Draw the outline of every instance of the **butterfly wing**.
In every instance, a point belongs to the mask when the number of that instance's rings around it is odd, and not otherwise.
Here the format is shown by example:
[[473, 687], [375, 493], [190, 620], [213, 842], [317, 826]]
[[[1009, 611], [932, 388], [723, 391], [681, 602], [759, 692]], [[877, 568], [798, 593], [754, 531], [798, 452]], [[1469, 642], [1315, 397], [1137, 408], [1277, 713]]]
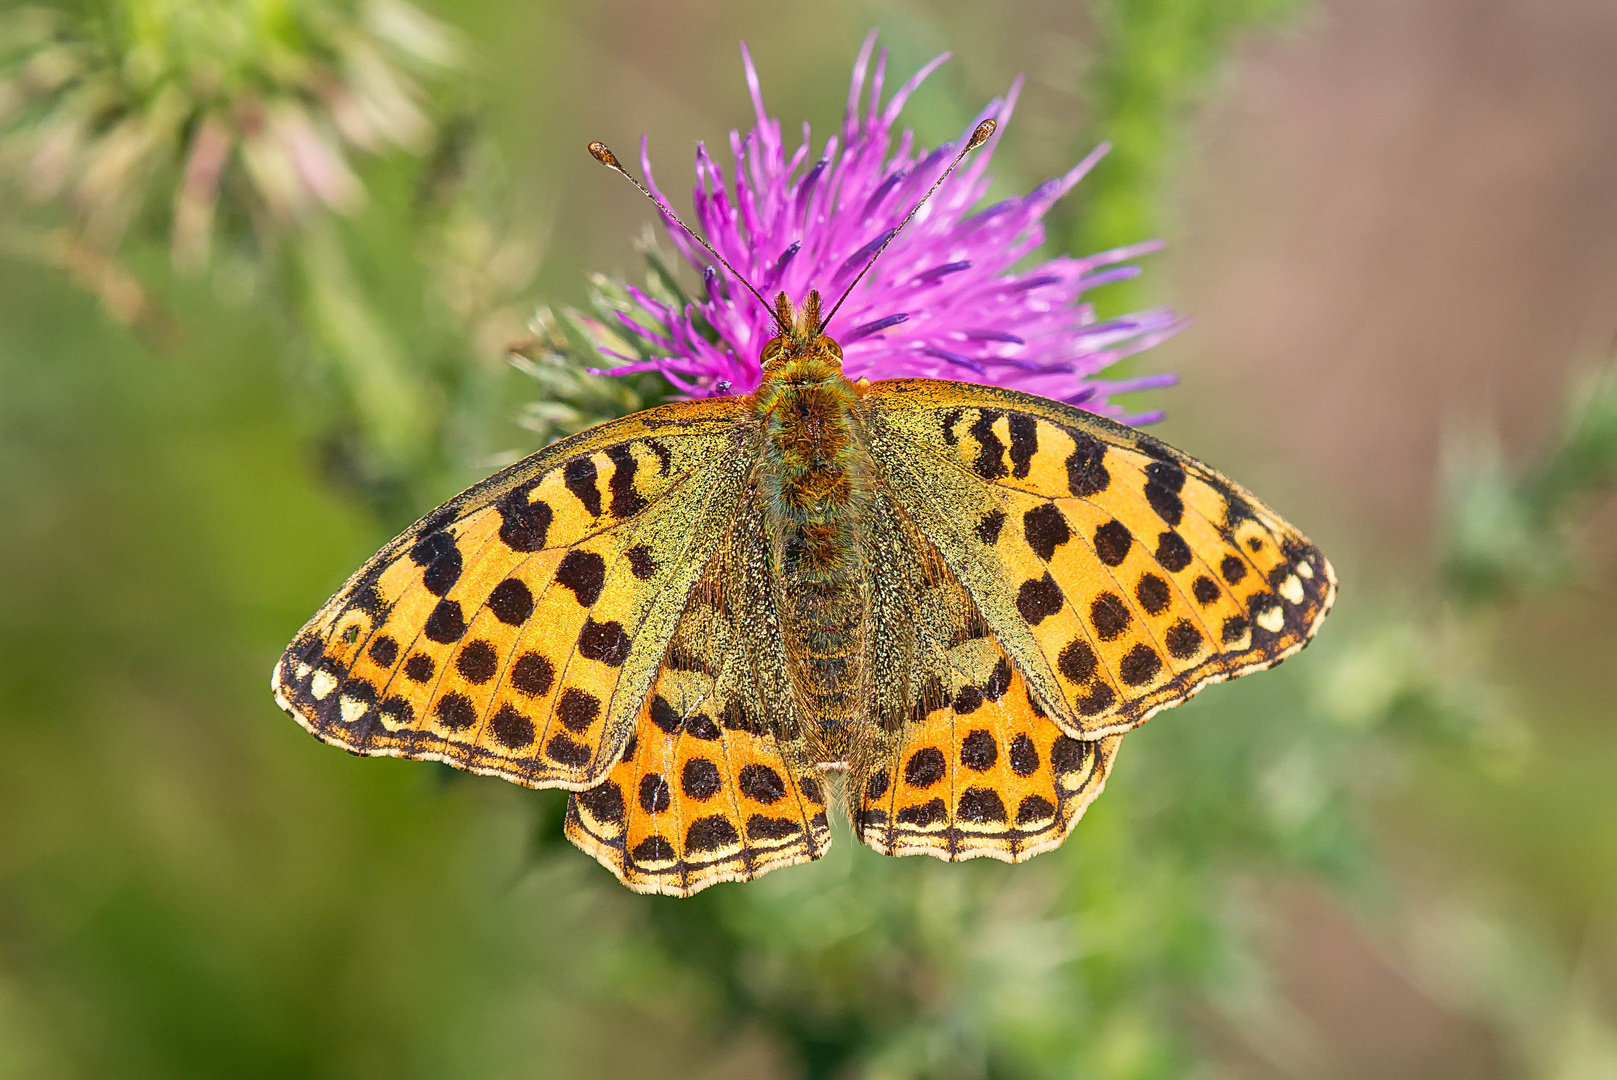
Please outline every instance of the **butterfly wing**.
[[653, 688], [620, 759], [598, 785], [570, 797], [566, 823], [567, 835], [636, 891], [686, 896], [719, 881], [750, 879], [776, 868], [819, 858], [831, 843], [822, 784], [790, 733], [799, 731], [781, 643], [766, 559], [768, 549], [759, 505], [746, 497], [686, 603], [657, 671]]
[[1146, 434], [1065, 405], [1015, 391], [931, 380], [891, 380], [872, 385], [870, 441], [879, 476], [902, 511], [933, 541], [1037, 700], [1068, 734], [1085, 740], [1123, 732], [1207, 685], [1272, 665], [1302, 648], [1318, 629], [1334, 598], [1335, 574], [1318, 549], [1259, 500], [1212, 469]]
[[700, 549], [721, 533], [739, 501], [753, 457], [750, 426], [736, 398], [665, 405], [564, 439], [466, 491], [401, 534], [352, 577], [291, 643], [271, 677], [278, 703], [315, 736], [357, 754], [429, 759], [532, 786], [590, 787], [619, 759], [703, 562]]
[[1038, 703], [1021, 673], [983, 619], [975, 603], [940, 553], [884, 492], [871, 522], [872, 547], [879, 562], [872, 583], [873, 622], [885, 629], [873, 645], [874, 697], [870, 753], [851, 762], [845, 795], [856, 833], [864, 843], [889, 855], [928, 854], [951, 861], [984, 856], [1016, 863], [1061, 843], [1103, 786], [1122, 736], [1087, 741], [1070, 737]]

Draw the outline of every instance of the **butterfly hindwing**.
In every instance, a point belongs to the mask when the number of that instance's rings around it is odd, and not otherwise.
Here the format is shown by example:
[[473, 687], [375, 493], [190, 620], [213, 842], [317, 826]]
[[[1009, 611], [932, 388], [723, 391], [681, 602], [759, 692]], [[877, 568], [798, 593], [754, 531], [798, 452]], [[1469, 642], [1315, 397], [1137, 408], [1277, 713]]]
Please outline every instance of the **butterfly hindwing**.
[[720, 531], [738, 502], [748, 467], [733, 399], [673, 404], [610, 423], [549, 446], [462, 494], [404, 532], [349, 580], [288, 647], [271, 680], [281, 706], [317, 737], [360, 754], [432, 759], [533, 786], [587, 787], [613, 765], [626, 741], [702, 561], [691, 552]]
[[875, 708], [870, 739], [874, 752], [851, 763], [845, 799], [858, 837], [869, 846], [889, 855], [928, 854], [951, 861], [986, 856], [1014, 863], [1059, 845], [1103, 786], [1122, 736], [1090, 741], [1070, 737], [1036, 702], [1026, 682], [936, 548], [884, 495], [873, 518], [873, 546], [883, 564], [872, 580], [874, 619], [885, 628], [873, 660], [876, 687], [896, 687], [894, 706]]
[[1179, 703], [1207, 684], [1270, 666], [1307, 644], [1334, 598], [1334, 572], [1315, 546], [1261, 502], [1214, 470], [1145, 434], [1066, 405], [1013, 391], [929, 380], [894, 380], [873, 385], [871, 443], [878, 474], [900, 506], [935, 543], [1040, 701], [1076, 736], [1090, 738], [1123, 732], [1163, 708]]
[[636, 891], [686, 896], [715, 882], [750, 879], [777, 868], [817, 859], [831, 843], [823, 784], [788, 733], [797, 731], [779, 638], [758, 631], [777, 622], [765, 567], [763, 527], [757, 503], [745, 499], [687, 602], [657, 672], [650, 695], [619, 761], [599, 784], [570, 798], [566, 823], [567, 835]]

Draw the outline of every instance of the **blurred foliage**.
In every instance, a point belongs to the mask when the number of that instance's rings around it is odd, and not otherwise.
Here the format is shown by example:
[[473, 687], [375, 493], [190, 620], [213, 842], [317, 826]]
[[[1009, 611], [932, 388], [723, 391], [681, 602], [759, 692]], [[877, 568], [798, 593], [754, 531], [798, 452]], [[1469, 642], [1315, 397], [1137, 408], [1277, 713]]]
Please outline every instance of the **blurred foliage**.
[[[1102, 251], [1173, 233], [1166, 207], [1167, 187], [1185, 143], [1183, 132], [1191, 109], [1242, 35], [1279, 24], [1304, 9], [1303, 0], [1097, 0], [1094, 6], [1099, 42], [1084, 84], [1092, 118], [1085, 135], [1089, 143], [1111, 142], [1111, 153], [1084, 183], [1082, 211], [1073, 223], [1068, 249], [1076, 253]], [[1101, 304], [1103, 314], [1132, 310], [1151, 302], [1149, 283], [1128, 282], [1113, 286]]]
[[1574, 529], [1587, 512], [1592, 498], [1617, 483], [1617, 368], [1608, 367], [1588, 373], [1570, 400], [1561, 440], [1540, 460], [1513, 476], [1495, 444], [1476, 437], [1458, 443], [1450, 457], [1451, 497], [1446, 575], [1451, 587], [1462, 599], [1475, 603], [1499, 602], [1518, 596], [1521, 590], [1567, 584], [1578, 576]]
[[[524, 439], [533, 445], [662, 399], [666, 383], [588, 374], [644, 349], [615, 322], [624, 284], [597, 276], [588, 305], [518, 316], [543, 243], [484, 124], [467, 43], [446, 26], [398, 3], [110, 1], [91, 7], [7, 14], [0, 85], [0, 160], [17, 192], [1, 216], [10, 259], [0, 274], [0, 482], [8, 619], [0, 622], [0, 995], [0, 1077], [706, 1075], [1156, 1078], [1197, 1074], [1209, 1052], [1200, 1036], [1207, 1011], [1269, 1061], [1287, 1060], [1299, 1035], [1257, 944], [1264, 881], [1301, 872], [1408, 930], [1422, 979], [1498, 1032], [1523, 1077], [1599, 1076], [1617, 1069], [1617, 1045], [1592, 961], [1609, 926], [1564, 931], [1554, 911], [1477, 886], [1425, 903], [1400, 895], [1376, 839], [1375, 807], [1413, 797], [1414, 776], [1447, 780], [1456, 805], [1521, 810], [1547, 710], [1499, 660], [1501, 624], [1534, 592], [1580, 583], [1576, 526], [1617, 475], [1617, 378], [1609, 366], [1574, 395], [1564, 435], [1526, 467], [1456, 444], [1447, 535], [1429, 578], [1375, 592], [1347, 554], [1345, 601], [1305, 660], [1207, 694], [1128, 737], [1110, 787], [1062, 849], [1021, 866], [875, 857], [842, 830], [825, 860], [680, 901], [631, 895], [559, 836], [561, 792], [534, 793], [413, 763], [354, 760], [306, 742], [270, 706], [264, 677], [279, 646], [348, 569], [447, 481]], [[1081, 252], [1160, 232], [1163, 184], [1178, 151], [1177, 124], [1241, 28], [1270, 23], [1296, 5], [1282, 0], [1098, 0], [1093, 135], [1114, 140], [1114, 156], [1089, 182], [1072, 249]], [[515, 431], [497, 380], [510, 344], [531, 398]], [[648, 291], [673, 301], [684, 287], [647, 238]], [[301, 464], [313, 444], [333, 485], [310, 485]], [[1585, 821], [1568, 826], [1561, 866], [1580, 858]], [[66, 272], [77, 294], [30, 270], [41, 262]], [[1582, 805], [1611, 809], [1605, 783]]]
[[[19, 8], [0, 18], [0, 169], [13, 187], [0, 233], [11, 254], [60, 268], [158, 351], [173, 351], [184, 329], [154, 298], [173, 286], [149, 249], [166, 246], [172, 271], [191, 276], [206, 271], [226, 306], [269, 303], [291, 353], [305, 357], [332, 471], [381, 506], [410, 501], [453, 460], [464, 402], [481, 400], [489, 362], [521, 327], [511, 302], [530, 281], [538, 258], [533, 238], [503, 219], [511, 206], [493, 146], [478, 138], [464, 44], [457, 31], [402, 0], [221, 0], [112, 0], [79, 11]], [[420, 326], [399, 326], [390, 317], [400, 308], [423, 308]], [[428, 302], [398, 305], [386, 294], [407, 289]]]

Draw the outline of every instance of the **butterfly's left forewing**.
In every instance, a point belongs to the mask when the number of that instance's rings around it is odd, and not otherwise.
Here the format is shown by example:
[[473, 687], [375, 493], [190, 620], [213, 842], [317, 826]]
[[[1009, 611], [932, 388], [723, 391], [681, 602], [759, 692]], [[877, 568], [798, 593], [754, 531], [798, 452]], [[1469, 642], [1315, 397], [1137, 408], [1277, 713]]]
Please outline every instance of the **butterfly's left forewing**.
[[280, 704], [318, 738], [360, 754], [431, 759], [532, 786], [587, 787], [612, 767], [632, 729], [670, 635], [703, 563], [699, 551], [721, 532], [739, 500], [750, 462], [748, 425], [737, 400], [671, 404], [598, 427], [553, 445], [469, 490], [412, 526], [361, 569], [298, 635], [275, 668], [272, 684]]
[[939, 550], [1036, 696], [1071, 735], [1088, 739], [1121, 733], [1208, 684], [1272, 665], [1304, 646], [1318, 629], [1334, 597], [1334, 572], [1316, 547], [1254, 496], [1203, 464], [1141, 432], [1064, 405], [1014, 391], [930, 380], [891, 380], [871, 387], [870, 445], [880, 481]]

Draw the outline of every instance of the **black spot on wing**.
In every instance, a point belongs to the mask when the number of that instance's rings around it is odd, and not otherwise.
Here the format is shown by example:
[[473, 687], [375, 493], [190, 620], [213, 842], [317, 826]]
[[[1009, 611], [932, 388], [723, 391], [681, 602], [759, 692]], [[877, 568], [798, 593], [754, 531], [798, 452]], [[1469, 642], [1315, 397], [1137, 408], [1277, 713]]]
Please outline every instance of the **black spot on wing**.
[[1012, 464], [1012, 475], [1017, 478], [1024, 478], [1028, 476], [1032, 461], [1037, 452], [1038, 445], [1037, 432], [1037, 422], [1033, 417], [1018, 413], [1013, 413], [1008, 416], [1009, 429], [1011, 440], [1009, 452]]
[[1137, 583], [1135, 593], [1137, 599], [1148, 614], [1158, 615], [1167, 610], [1172, 595], [1167, 581], [1158, 575], [1151, 573], [1143, 573]]
[[786, 785], [780, 774], [768, 766], [754, 763], [742, 767], [738, 775], [738, 785], [743, 795], [765, 805], [771, 805], [786, 796]]
[[1071, 533], [1066, 520], [1059, 509], [1052, 503], [1044, 503], [1027, 511], [1023, 519], [1025, 538], [1029, 546], [1040, 559], [1047, 562], [1052, 558], [1056, 548], [1070, 541]]
[[605, 824], [614, 825], [620, 824], [624, 821], [626, 808], [623, 792], [617, 783], [608, 780], [597, 786], [579, 793], [575, 797], [594, 819]]
[[628, 447], [620, 444], [609, 447], [605, 452], [614, 467], [609, 483], [611, 513], [620, 520], [629, 518], [643, 510], [647, 503], [634, 486], [638, 463]]
[[[495, 739], [504, 747], [511, 750], [519, 749], [531, 743], [534, 737], [534, 725], [530, 720], [507, 702], [491, 718], [490, 727]], [[595, 813], [596, 818], [606, 820], [607, 816], [602, 813]], [[619, 799], [619, 815], [621, 816], [621, 793]]]
[[1110, 483], [1110, 475], [1104, 464], [1104, 445], [1092, 437], [1080, 432], [1070, 432], [1076, 446], [1066, 461], [1070, 493], [1078, 497], [1089, 497], [1105, 491]]
[[718, 793], [723, 787], [722, 777], [716, 765], [706, 758], [695, 757], [686, 761], [681, 773], [681, 787], [685, 795], [697, 801], [706, 801]]
[[650, 708], [650, 718], [655, 725], [666, 734], [671, 735], [678, 731], [681, 724], [681, 717], [671, 704], [661, 695], [655, 695], [652, 700]]
[[995, 410], [979, 409], [977, 417], [969, 430], [979, 445], [978, 455], [973, 466], [978, 475], [989, 481], [1005, 476], [1007, 472], [1004, 461], [1006, 446], [993, 430], [993, 425], [1003, 414]]
[[925, 789], [941, 781], [946, 774], [947, 764], [943, 754], [935, 748], [928, 747], [917, 751], [908, 759], [904, 771], [905, 782], [908, 786]]
[[555, 671], [552, 663], [543, 655], [535, 651], [530, 651], [523, 654], [514, 664], [511, 672], [510, 683], [516, 690], [530, 697], [541, 696], [548, 692], [553, 683]]
[[1097, 555], [1105, 565], [1116, 567], [1125, 560], [1133, 542], [1132, 534], [1120, 521], [1112, 520], [1097, 527], [1094, 536], [1094, 548]]
[[987, 787], [971, 787], [961, 794], [957, 806], [956, 815], [960, 820], [976, 824], [986, 824], [1006, 821], [1006, 811], [1002, 800], [998, 793]]
[[568, 461], [563, 468], [564, 484], [592, 516], [599, 516], [602, 508], [600, 494], [597, 485], [597, 468], [591, 456], [585, 455]]
[[499, 535], [502, 542], [514, 552], [529, 553], [541, 550], [545, 545], [553, 514], [551, 507], [543, 499], [529, 503], [530, 485], [508, 492], [498, 500], [495, 507], [502, 520]]
[[1017, 825], [1025, 827], [1036, 823], [1048, 821], [1054, 817], [1056, 807], [1041, 795], [1033, 794], [1023, 798], [1019, 804], [1017, 814]]
[[408, 556], [416, 565], [423, 568], [422, 582], [426, 590], [442, 598], [459, 579], [463, 568], [462, 557], [453, 537], [448, 532], [437, 532], [420, 538], [411, 548]]
[[1146, 466], [1147, 483], [1144, 492], [1147, 501], [1158, 515], [1170, 526], [1177, 526], [1183, 518], [1183, 502], [1179, 493], [1185, 481], [1185, 474], [1182, 468], [1174, 464], [1158, 461]]
[[469, 682], [478, 685], [488, 682], [498, 670], [498, 657], [490, 642], [478, 639], [463, 647], [456, 658], [456, 670]]
[[368, 650], [370, 656], [380, 667], [391, 668], [396, 661], [399, 649], [397, 642], [391, 637], [387, 635], [380, 635], [371, 644]]
[[718, 815], [710, 815], [698, 819], [691, 824], [686, 835], [686, 851], [702, 853], [719, 849], [738, 843], [740, 838], [733, 824], [725, 817]]
[[1009, 753], [1009, 759], [1012, 771], [1017, 775], [1023, 777], [1030, 776], [1038, 770], [1040, 763], [1040, 757], [1035, 743], [1025, 734], [1018, 734], [1012, 741]]
[[598, 661], [612, 667], [620, 667], [627, 658], [630, 647], [630, 641], [621, 624], [616, 621], [598, 623], [589, 617], [580, 633], [578, 641], [578, 653], [586, 658]]
[[574, 687], [569, 687], [562, 694], [556, 705], [556, 717], [565, 727], [576, 733], [581, 733], [587, 730], [599, 714], [601, 706], [600, 701], [595, 695]]
[[923, 804], [904, 808], [897, 813], [897, 821], [901, 824], [924, 827], [936, 824], [944, 820], [947, 814], [947, 808], [941, 798], [934, 798]]
[[1085, 641], [1076, 639], [1063, 648], [1058, 658], [1058, 671], [1075, 684], [1085, 684], [1095, 673], [1098, 667], [1098, 659], [1092, 647]]
[[656, 564], [651, 549], [645, 545], [636, 545], [626, 550], [624, 554], [635, 577], [642, 581], [650, 579], [656, 573]]
[[1119, 666], [1119, 672], [1124, 681], [1133, 686], [1142, 686], [1150, 683], [1160, 670], [1162, 665], [1160, 657], [1150, 647], [1143, 644], [1136, 644], [1124, 657]]
[[1007, 660], [1002, 656], [996, 663], [989, 676], [982, 688], [982, 695], [986, 700], [996, 702], [1000, 700], [1009, 688], [1011, 679], [1011, 669]]
[[487, 601], [487, 606], [500, 621], [507, 625], [519, 625], [528, 619], [533, 613], [535, 602], [531, 591], [524, 582], [516, 578], [506, 578], [492, 590]]
[[1177, 531], [1170, 529], [1159, 534], [1155, 557], [1159, 564], [1171, 572], [1179, 572], [1189, 566], [1192, 559], [1192, 554], [1187, 544]]
[[963, 766], [981, 773], [992, 767], [998, 759], [998, 745], [992, 734], [987, 729], [973, 729], [962, 741], [960, 751], [960, 761]]
[[1108, 591], [1097, 596], [1091, 605], [1091, 620], [1101, 640], [1106, 641], [1114, 640], [1123, 634], [1131, 623], [1131, 616], [1127, 606], [1116, 593]]
[[676, 858], [674, 849], [667, 839], [659, 835], [652, 835], [636, 845], [630, 853], [631, 860], [641, 865], [650, 865], [671, 862]]
[[1185, 619], [1179, 619], [1167, 632], [1165, 642], [1171, 655], [1182, 660], [1191, 658], [1201, 650], [1202, 634], [1192, 623]]
[[671, 789], [666, 779], [658, 773], [653, 772], [643, 775], [640, 781], [637, 794], [638, 803], [647, 814], [657, 814], [666, 811], [671, 805]]
[[469, 728], [476, 723], [478, 716], [477, 710], [469, 698], [457, 692], [451, 692], [440, 698], [434, 708], [439, 724], [452, 731], [460, 731]]
[[422, 631], [430, 640], [442, 644], [452, 643], [459, 640], [466, 633], [467, 627], [460, 605], [457, 601], [440, 600], [429, 616]]
[[1040, 579], [1030, 579], [1023, 582], [1018, 591], [1017, 608], [1023, 619], [1031, 625], [1036, 625], [1045, 618], [1060, 611], [1065, 595], [1048, 572]]
[[555, 580], [572, 591], [580, 605], [586, 607], [593, 606], [599, 597], [605, 579], [606, 565], [602, 555], [591, 551], [574, 549], [567, 552], [556, 570]]
[[777, 841], [787, 839], [801, 833], [801, 827], [798, 823], [789, 819], [755, 814], [749, 817], [746, 824], [746, 831], [748, 838], [754, 841]]

